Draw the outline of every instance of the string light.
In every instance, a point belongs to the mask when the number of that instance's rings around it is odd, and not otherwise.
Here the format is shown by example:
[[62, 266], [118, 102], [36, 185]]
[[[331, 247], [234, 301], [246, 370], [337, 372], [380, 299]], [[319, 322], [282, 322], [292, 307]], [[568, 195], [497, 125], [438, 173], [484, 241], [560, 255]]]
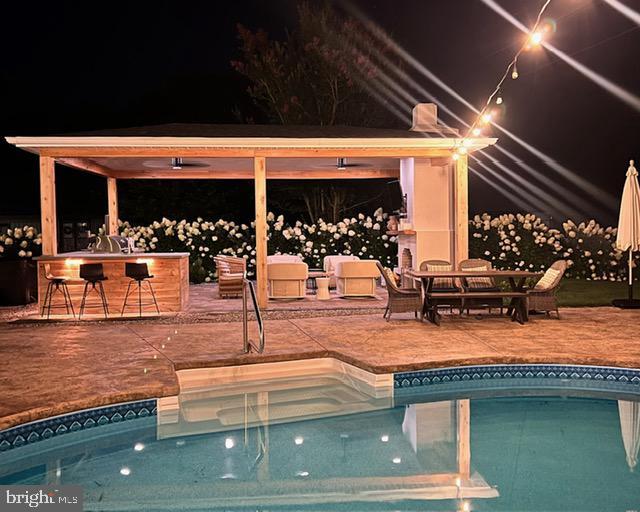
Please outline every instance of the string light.
[[530, 40], [531, 44], [534, 46], [540, 46], [543, 40], [543, 33], [540, 31], [536, 31], [531, 35]]
[[517, 67], [518, 59], [522, 53], [534, 47], [538, 47], [542, 45], [546, 34], [552, 31], [549, 23], [541, 24], [542, 17], [552, 0], [545, 0], [538, 14], [535, 22], [527, 38], [520, 47], [513, 58], [508, 64], [496, 87], [489, 96], [484, 106], [479, 112], [474, 122], [470, 125], [466, 136], [462, 139], [462, 143], [457, 148], [453, 155], [453, 159], [457, 160], [463, 155], [467, 154], [467, 147], [471, 145], [469, 138], [470, 134], [477, 138], [482, 132], [478, 124], [489, 125], [497, 111], [490, 109], [493, 103], [500, 106], [503, 102], [502, 86], [509, 75], [514, 80], [518, 79], [519, 75]]

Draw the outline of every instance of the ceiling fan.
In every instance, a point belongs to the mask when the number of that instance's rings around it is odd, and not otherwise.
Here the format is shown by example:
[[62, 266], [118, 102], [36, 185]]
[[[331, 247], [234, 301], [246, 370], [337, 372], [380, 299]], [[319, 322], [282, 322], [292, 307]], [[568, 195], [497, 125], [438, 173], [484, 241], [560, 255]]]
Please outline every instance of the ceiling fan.
[[348, 163], [347, 158], [343, 157], [338, 157], [336, 160], [336, 164], [333, 165], [329, 164], [324, 164], [316, 166], [318, 167], [334, 167], [339, 170], [346, 170], [347, 168], [358, 167], [368, 167], [370, 164], [362, 163]]
[[173, 157], [168, 164], [164, 161], [152, 160], [146, 161], [142, 164], [146, 167], [161, 169], [165, 169], [170, 168], [174, 170], [180, 170], [184, 168], [195, 168], [208, 167], [208, 163], [197, 161], [187, 161], [180, 157]]

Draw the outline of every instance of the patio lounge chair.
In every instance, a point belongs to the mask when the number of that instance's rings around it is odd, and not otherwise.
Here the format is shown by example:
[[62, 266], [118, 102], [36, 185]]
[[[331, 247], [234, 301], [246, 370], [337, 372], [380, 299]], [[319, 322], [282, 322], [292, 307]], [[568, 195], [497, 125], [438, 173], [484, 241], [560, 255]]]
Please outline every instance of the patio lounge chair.
[[[471, 277], [462, 279], [462, 285], [465, 292], [500, 292], [501, 290], [496, 284], [494, 279], [490, 277]], [[490, 314], [493, 308], [499, 308], [502, 316], [504, 306], [502, 298], [488, 298], [486, 299], [463, 299], [462, 304], [461, 312], [466, 309], [468, 315], [471, 308], [488, 308]], [[490, 262], [482, 259], [469, 259], [459, 262], [459, 270], [464, 271], [475, 272], [492, 270], [492, 266]]]
[[337, 284], [337, 281], [334, 275], [338, 264], [344, 261], [359, 261], [360, 258], [358, 256], [350, 255], [333, 255], [324, 257], [323, 262], [323, 271], [330, 276], [329, 288], [336, 288]]
[[[454, 278], [435, 278], [433, 284], [431, 291], [436, 297], [432, 298], [432, 302], [439, 306], [448, 306], [452, 313], [453, 307], [462, 308], [462, 301], [459, 299], [437, 299], [437, 293], [454, 293], [463, 291], [456, 285]], [[423, 271], [431, 271], [435, 272], [442, 271], [452, 271], [453, 267], [450, 262], [442, 260], [426, 260], [421, 263], [419, 268]]]
[[422, 301], [420, 291], [414, 288], [399, 288], [394, 274], [392, 269], [384, 268], [380, 262], [377, 262], [377, 267], [382, 276], [385, 281], [388, 294], [388, 302], [383, 317], [389, 322], [392, 313], [414, 312], [416, 318], [422, 309]]
[[243, 281], [246, 269], [246, 263], [244, 259], [235, 257], [225, 256], [216, 256], [214, 259], [218, 273], [218, 292], [220, 298], [242, 297]]
[[376, 281], [380, 274], [375, 260], [365, 260], [361, 261], [343, 261], [338, 264], [335, 273], [338, 295], [344, 297], [365, 297], [363, 296], [375, 297]]
[[563, 276], [567, 268], [567, 264], [565, 260], [558, 260], [551, 265], [532, 289], [527, 290], [527, 309], [530, 311], [543, 311], [550, 316], [550, 311], [555, 311], [559, 320], [560, 317], [557, 302], [557, 292]]
[[293, 299], [304, 298], [306, 293], [306, 281], [308, 277], [308, 267], [306, 263], [300, 262], [267, 263], [267, 274], [269, 293], [268, 295], [270, 299]]

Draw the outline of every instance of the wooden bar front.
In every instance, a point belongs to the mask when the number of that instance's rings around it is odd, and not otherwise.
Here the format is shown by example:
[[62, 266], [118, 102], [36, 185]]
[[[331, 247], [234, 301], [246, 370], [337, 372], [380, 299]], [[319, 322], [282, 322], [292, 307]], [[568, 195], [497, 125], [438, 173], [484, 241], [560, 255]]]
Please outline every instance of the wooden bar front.
[[[187, 308], [189, 296], [189, 253], [154, 253], [120, 254], [76, 252], [74, 253], [65, 253], [54, 256], [42, 256], [38, 258], [38, 293], [39, 307], [42, 307], [48, 282], [45, 276], [45, 264], [50, 265], [50, 271], [53, 276], [66, 277], [70, 294], [76, 314], [79, 310], [85, 281], [79, 278], [80, 265], [86, 263], [102, 263], [105, 275], [108, 279], [103, 284], [109, 307], [109, 316], [120, 316], [125, 294], [131, 278], [125, 277], [125, 262], [147, 263], [150, 272], [154, 277], [151, 281], [161, 313], [179, 312]], [[131, 296], [125, 314], [138, 314], [137, 292]], [[90, 292], [87, 300], [92, 304], [98, 304], [99, 298], [95, 292]], [[66, 316], [65, 308], [56, 308], [51, 311], [52, 316]], [[87, 315], [102, 314], [102, 308], [91, 308], [86, 311]], [[61, 294], [55, 294], [54, 304], [65, 304]], [[155, 312], [155, 308], [151, 305], [143, 308], [145, 314]], [[150, 302], [150, 296], [143, 295], [143, 302]], [[148, 294], [148, 289], [144, 285], [142, 294]]]

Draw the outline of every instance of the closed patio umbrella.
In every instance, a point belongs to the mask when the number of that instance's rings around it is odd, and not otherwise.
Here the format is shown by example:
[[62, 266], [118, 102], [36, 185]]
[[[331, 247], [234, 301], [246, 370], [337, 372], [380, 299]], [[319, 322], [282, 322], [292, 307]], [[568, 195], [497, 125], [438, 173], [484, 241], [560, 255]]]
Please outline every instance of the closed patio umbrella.
[[619, 414], [622, 438], [626, 453], [628, 466], [633, 471], [637, 463], [640, 446], [640, 402], [618, 400]]
[[640, 299], [633, 300], [633, 275], [632, 271], [633, 263], [633, 252], [640, 250], [640, 186], [638, 180], [638, 173], [634, 166], [634, 161], [631, 160], [626, 176], [621, 203], [617, 236], [616, 243], [616, 247], [623, 251], [629, 251], [628, 272], [628, 278], [629, 290], [628, 299], [617, 299], [612, 302], [614, 306], [622, 308], [640, 308]]

